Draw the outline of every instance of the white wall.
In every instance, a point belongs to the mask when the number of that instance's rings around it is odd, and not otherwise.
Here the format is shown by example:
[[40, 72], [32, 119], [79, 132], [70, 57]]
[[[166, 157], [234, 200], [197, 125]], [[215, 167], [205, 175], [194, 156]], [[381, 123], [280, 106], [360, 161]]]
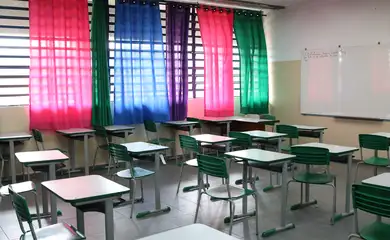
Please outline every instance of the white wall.
[[377, 42], [390, 43], [390, 0], [307, 0], [305, 1], [300, 1], [288, 7], [284, 10], [269, 12], [265, 18], [265, 26], [270, 59], [272, 61], [278, 61], [299, 60], [301, 52], [305, 48], [310, 49], [334, 47], [339, 45], [343, 46], [375, 45]]

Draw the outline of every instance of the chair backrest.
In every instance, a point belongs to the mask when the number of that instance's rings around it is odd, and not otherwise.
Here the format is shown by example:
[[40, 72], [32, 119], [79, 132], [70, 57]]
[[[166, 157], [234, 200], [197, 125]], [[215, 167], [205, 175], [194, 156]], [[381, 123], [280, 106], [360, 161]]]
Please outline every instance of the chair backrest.
[[353, 206], [355, 210], [357, 209], [376, 215], [385, 217], [390, 219], [390, 189], [383, 188], [375, 186], [363, 184], [353, 184], [352, 188]]
[[[261, 120], [262, 119], [271, 120], [275, 121], [276, 119], [276, 117], [272, 115], [268, 114], [264, 114], [260, 115]], [[264, 125], [270, 126], [274, 126], [275, 124], [275, 122], [265, 122]]]
[[179, 135], [179, 140], [181, 148], [184, 150], [193, 151], [191, 152], [199, 153], [199, 145], [195, 138], [191, 137], [192, 136], [183, 135]]
[[293, 139], [298, 139], [299, 137], [299, 132], [297, 127], [290, 125], [289, 125], [280, 124], [276, 125], [276, 132], [281, 133], [287, 134], [288, 138]]
[[107, 132], [104, 126], [94, 125], [93, 127], [95, 131], [95, 138], [99, 146], [107, 145], [109, 142]]
[[237, 146], [241, 147], [245, 149], [252, 147], [252, 137], [248, 134], [240, 132], [230, 131], [228, 135], [232, 138], [236, 138], [232, 141], [232, 146]]
[[389, 151], [389, 140], [387, 137], [375, 135], [367, 134], [359, 134], [359, 142], [360, 148], [364, 148], [374, 150], [380, 150]]
[[225, 161], [227, 161], [225, 159], [207, 155], [199, 154], [198, 153], [197, 159], [199, 172], [210, 176], [227, 179], [229, 178], [229, 176], [226, 165]]
[[124, 161], [129, 163], [130, 164], [129, 168], [131, 173], [133, 177], [134, 176], [133, 159], [128, 152], [127, 148], [125, 146], [117, 144], [111, 143], [109, 145], [109, 153], [111, 157], [112, 157], [114, 161], [112, 162]]
[[155, 123], [156, 122], [154, 122], [150, 120], [144, 120], [144, 126], [146, 131], [151, 132], [157, 133], [157, 127]]
[[324, 148], [315, 147], [303, 146], [292, 146], [291, 149], [291, 154], [296, 156], [292, 161], [295, 163], [307, 165], [329, 165], [330, 159], [330, 154], [328, 149]]
[[44, 150], [44, 143], [42, 133], [37, 129], [32, 129], [32, 134], [38, 150]]
[[24, 197], [13, 191], [13, 190], [10, 184], [9, 187], [9, 191], [11, 198], [13, 207], [16, 213], [20, 228], [24, 235], [26, 232], [23, 225], [23, 222], [27, 222], [29, 226], [31, 232], [33, 236], [33, 239], [36, 239], [36, 237], [34, 229], [32, 222], [32, 217], [30, 213], [26, 199]]

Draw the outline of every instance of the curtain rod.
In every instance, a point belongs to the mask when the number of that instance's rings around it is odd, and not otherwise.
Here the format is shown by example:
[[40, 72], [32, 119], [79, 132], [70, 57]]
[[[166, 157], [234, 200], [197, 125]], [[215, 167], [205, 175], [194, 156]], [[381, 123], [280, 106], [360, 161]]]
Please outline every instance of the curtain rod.
[[[262, 9], [248, 6], [245, 6], [233, 4], [219, 2], [215, 2], [204, 0], [196, 0], [192, 1], [182, 0], [163, 0], [166, 2], [175, 2], [191, 4], [196, 4], [212, 6], [217, 7], [229, 8], [246, 10], [255, 11], [262, 11]], [[265, 16], [267, 15], [262, 15]]]

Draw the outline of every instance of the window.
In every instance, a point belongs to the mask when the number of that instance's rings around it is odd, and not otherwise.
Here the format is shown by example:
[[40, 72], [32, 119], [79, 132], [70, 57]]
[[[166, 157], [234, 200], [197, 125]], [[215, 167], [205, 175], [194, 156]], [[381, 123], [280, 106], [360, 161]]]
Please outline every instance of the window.
[[[29, 102], [29, 66], [30, 62], [29, 55], [29, 23], [28, 0], [1, 0], [0, 3], [0, 100], [0, 106], [21, 105], [27, 105]], [[204, 57], [203, 50], [196, 10], [192, 8], [190, 17], [188, 54], [189, 77], [188, 81], [189, 87], [189, 98], [198, 98], [204, 96], [204, 69], [203, 71]], [[113, 100], [114, 76], [114, 43], [115, 5], [110, 5], [109, 12], [109, 57], [111, 92], [111, 100]], [[234, 37], [233, 42], [233, 65], [234, 89], [234, 96], [239, 96], [239, 55], [236, 41]], [[165, 3], [160, 3], [160, 7], [163, 37], [164, 43], [166, 39], [166, 20]], [[89, 5], [89, 15], [91, 21], [92, 13], [92, 2]]]

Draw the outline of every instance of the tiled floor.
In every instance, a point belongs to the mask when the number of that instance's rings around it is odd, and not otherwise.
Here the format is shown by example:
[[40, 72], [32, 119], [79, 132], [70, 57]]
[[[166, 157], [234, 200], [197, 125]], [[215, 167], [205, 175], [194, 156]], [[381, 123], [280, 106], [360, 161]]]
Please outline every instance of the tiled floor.
[[[177, 197], [175, 193], [180, 169], [172, 163], [161, 167], [161, 199], [164, 206], [171, 206], [171, 213], [140, 220], [134, 218], [130, 220], [130, 205], [114, 209], [115, 238], [119, 240], [136, 239], [163, 231], [193, 223], [196, 205], [197, 192], [186, 193], [180, 192]], [[332, 188], [325, 186], [311, 186], [312, 197], [318, 199], [318, 205], [292, 212], [288, 211], [288, 221], [294, 223], [297, 228], [268, 237], [272, 240], [280, 240], [284, 239], [295, 240], [302, 240], [347, 239], [348, 234], [353, 231], [353, 216], [343, 220], [333, 226], [329, 225], [332, 201]], [[279, 225], [280, 213], [280, 189], [267, 193], [260, 192], [260, 232]], [[205, 224], [224, 232], [228, 232], [228, 226], [223, 223], [223, 219], [228, 213], [228, 204], [221, 202], [211, 202], [205, 195], [202, 200], [198, 222]], [[0, 240], [18, 239], [21, 233], [20, 229], [8, 198], [4, 198], [0, 204]], [[86, 238], [95, 240], [105, 239], [104, 218], [103, 214], [97, 213], [87, 213], [85, 217]], [[338, 193], [337, 198], [337, 207], [339, 211], [344, 209], [345, 189], [345, 165], [337, 164], [332, 164], [332, 170], [337, 176]], [[262, 239], [255, 234], [255, 219], [251, 219], [234, 225], [233, 230], [233, 235], [241, 239]], [[152, 208], [154, 204], [154, 195], [153, 178], [145, 180], [145, 202], [136, 204], [134, 213]], [[59, 221], [64, 221], [76, 226], [76, 213], [73, 207], [58, 200], [58, 207], [63, 211], [63, 216], [59, 217]], [[182, 186], [195, 183], [196, 175], [196, 170], [189, 167], [185, 171]], [[289, 193], [289, 206], [299, 200], [299, 184], [292, 184]], [[259, 189], [267, 185], [269, 176], [267, 171], [256, 170], [256, 174], [261, 178], [258, 184]], [[233, 180], [240, 178], [241, 165], [234, 165], [231, 170]], [[370, 169], [362, 167], [359, 173], [359, 179], [367, 178], [374, 172]], [[375, 220], [375, 217], [365, 214], [358, 214], [362, 224]], [[140, 163], [143, 167], [152, 169], [154, 164], [144, 161]], [[254, 209], [253, 199], [249, 198], [248, 209]], [[241, 201], [237, 201], [236, 213], [241, 211]], [[215, 180], [211, 180], [211, 185], [219, 184]], [[121, 184], [127, 184], [123, 180], [117, 179]], [[32, 207], [32, 198], [28, 197]]]

